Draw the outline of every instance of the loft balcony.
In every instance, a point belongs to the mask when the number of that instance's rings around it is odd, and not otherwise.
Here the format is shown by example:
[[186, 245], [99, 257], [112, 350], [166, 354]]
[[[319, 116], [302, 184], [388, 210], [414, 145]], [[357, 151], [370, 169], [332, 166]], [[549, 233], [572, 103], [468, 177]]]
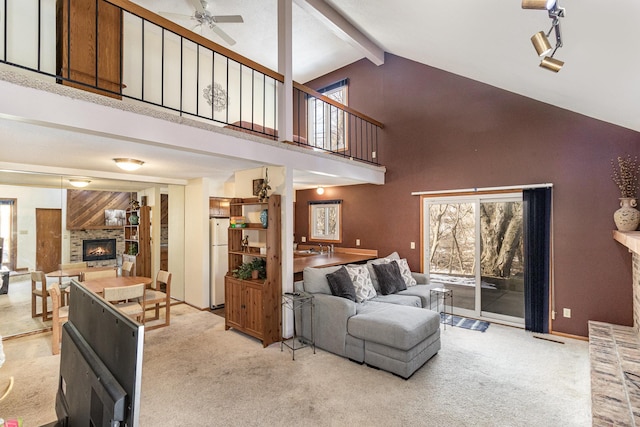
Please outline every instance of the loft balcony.
[[[96, 93], [130, 103], [141, 103], [183, 116], [239, 131], [379, 166], [378, 147], [382, 123], [294, 81], [291, 99], [282, 99], [284, 76], [184, 28], [127, 0], [6, 0], [0, 23], [0, 63], [34, 72], [60, 84]], [[293, 111], [291, 141], [280, 137], [278, 111]], [[290, 103], [290, 109], [281, 108], [283, 103]]]

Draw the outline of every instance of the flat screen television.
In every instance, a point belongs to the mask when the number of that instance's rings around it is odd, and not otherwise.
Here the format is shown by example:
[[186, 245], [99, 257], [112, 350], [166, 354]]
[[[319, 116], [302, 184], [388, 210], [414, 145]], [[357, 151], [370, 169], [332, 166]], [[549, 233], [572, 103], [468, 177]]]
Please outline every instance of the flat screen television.
[[68, 322], [64, 324], [62, 331], [59, 384], [56, 399], [56, 414], [58, 419], [57, 426], [74, 426], [110, 427], [138, 426], [141, 388], [144, 327], [86, 288], [79, 282], [72, 279]]

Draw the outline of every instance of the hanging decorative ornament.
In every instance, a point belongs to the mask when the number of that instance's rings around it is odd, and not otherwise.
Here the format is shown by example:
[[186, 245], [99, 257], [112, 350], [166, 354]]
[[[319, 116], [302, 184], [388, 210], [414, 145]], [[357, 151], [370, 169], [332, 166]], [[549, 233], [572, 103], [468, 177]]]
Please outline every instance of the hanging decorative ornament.
[[203, 89], [203, 95], [209, 105], [213, 107], [214, 111], [218, 112], [222, 111], [226, 109], [228, 105], [228, 100], [227, 93], [220, 84], [214, 82], [213, 87], [211, 84]]

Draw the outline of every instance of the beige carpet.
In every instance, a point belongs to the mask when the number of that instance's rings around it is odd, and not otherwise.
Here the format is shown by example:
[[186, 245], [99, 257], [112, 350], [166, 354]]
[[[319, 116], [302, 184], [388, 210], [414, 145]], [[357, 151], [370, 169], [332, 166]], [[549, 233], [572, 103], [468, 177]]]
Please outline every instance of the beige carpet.
[[[236, 332], [224, 330], [224, 319], [208, 312], [201, 312], [182, 304], [172, 307], [172, 323], [170, 327], [146, 332], [145, 344], [140, 425], [223, 426], [293, 425], [336, 426], [356, 425], [379, 426], [423, 425], [436, 426], [586, 426], [591, 424], [590, 407], [588, 343], [569, 339], [563, 344], [536, 339], [519, 329], [493, 325], [484, 333], [449, 327], [442, 333], [443, 349], [407, 381], [390, 374], [354, 363], [321, 350], [314, 355], [311, 349], [300, 350], [292, 362], [289, 349], [281, 352], [278, 343], [265, 349], [255, 340]], [[55, 419], [54, 403], [59, 357], [50, 354], [50, 332], [34, 336], [4, 342], [7, 362], [0, 370], [0, 389], [12, 374], [17, 383], [12, 393], [0, 406], [0, 417], [23, 416], [26, 426], [37, 426]]]

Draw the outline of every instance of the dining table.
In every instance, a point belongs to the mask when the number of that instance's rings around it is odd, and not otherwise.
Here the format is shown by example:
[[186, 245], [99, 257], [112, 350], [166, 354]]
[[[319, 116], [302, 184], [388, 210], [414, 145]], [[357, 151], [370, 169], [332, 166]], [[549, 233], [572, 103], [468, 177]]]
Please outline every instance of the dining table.
[[151, 284], [153, 280], [151, 277], [139, 276], [121, 276], [119, 277], [108, 277], [92, 279], [81, 283], [88, 289], [97, 294], [102, 295], [105, 288], [128, 286], [144, 283], [146, 288]]
[[109, 266], [107, 267], [87, 267], [77, 268], [61, 269], [45, 273], [45, 277], [51, 277], [58, 278], [59, 284], [63, 283], [62, 282], [62, 278], [73, 277], [78, 277], [78, 280], [80, 280], [83, 273], [90, 271], [104, 271], [113, 270], [117, 268], [113, 266]]

